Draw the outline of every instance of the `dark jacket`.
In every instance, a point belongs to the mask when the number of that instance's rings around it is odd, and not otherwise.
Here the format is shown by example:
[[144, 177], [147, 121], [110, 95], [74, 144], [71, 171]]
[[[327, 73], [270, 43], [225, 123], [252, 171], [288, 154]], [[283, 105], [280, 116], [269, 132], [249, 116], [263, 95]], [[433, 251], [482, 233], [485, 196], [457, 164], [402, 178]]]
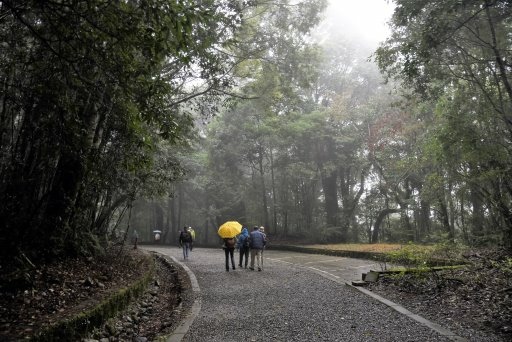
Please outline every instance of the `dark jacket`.
[[192, 237], [190, 233], [191, 232], [183, 231], [182, 231], [179, 238], [179, 244], [188, 243], [192, 242]]
[[253, 249], [264, 249], [265, 243], [265, 235], [258, 230], [255, 230], [250, 233], [250, 248]]

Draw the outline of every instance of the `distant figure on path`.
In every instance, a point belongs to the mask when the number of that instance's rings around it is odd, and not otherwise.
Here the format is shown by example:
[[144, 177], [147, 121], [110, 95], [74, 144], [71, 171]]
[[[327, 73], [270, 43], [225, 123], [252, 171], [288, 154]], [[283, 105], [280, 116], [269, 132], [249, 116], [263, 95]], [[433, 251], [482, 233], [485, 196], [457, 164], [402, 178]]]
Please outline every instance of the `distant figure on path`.
[[263, 234], [264, 238], [264, 248], [263, 248], [261, 253], [262, 253], [261, 259], [262, 265], [262, 269], [263, 267], [263, 260], [264, 258], [263, 253], [267, 244], [268, 241], [264, 226], [260, 226], [259, 229], [259, 231]]
[[192, 251], [194, 242], [195, 242], [196, 236], [195, 230], [191, 227], [189, 225], [188, 229], [188, 233], [189, 232], [191, 236], [190, 251]]
[[265, 244], [265, 235], [260, 231], [258, 226], [254, 226], [253, 230], [250, 234], [250, 243], [251, 259], [251, 263], [250, 270], [254, 271], [255, 258], [258, 267], [258, 271], [262, 271], [263, 263], [262, 254]]
[[225, 252], [225, 263], [226, 271], [230, 272], [229, 271], [229, 261], [231, 261], [231, 265], [233, 270], [235, 270], [234, 254], [234, 250], [236, 245], [236, 239], [237, 238], [234, 237], [230, 238], [224, 238], [223, 241], [224, 241], [223, 248]]
[[134, 245], [133, 249], [137, 249], [138, 242], [139, 236], [138, 231], [134, 229], [133, 233], [132, 238]]
[[183, 255], [185, 261], [189, 258], [189, 252], [191, 248], [192, 238], [191, 234], [188, 231], [187, 227], [184, 227], [183, 231], [180, 234], [179, 240], [179, 244], [183, 249]]
[[238, 239], [237, 246], [239, 250], [239, 262], [238, 266], [242, 268], [244, 257], [245, 255], [245, 268], [249, 267], [248, 266], [249, 252], [250, 248], [249, 247], [249, 234], [248, 229], [244, 227]]

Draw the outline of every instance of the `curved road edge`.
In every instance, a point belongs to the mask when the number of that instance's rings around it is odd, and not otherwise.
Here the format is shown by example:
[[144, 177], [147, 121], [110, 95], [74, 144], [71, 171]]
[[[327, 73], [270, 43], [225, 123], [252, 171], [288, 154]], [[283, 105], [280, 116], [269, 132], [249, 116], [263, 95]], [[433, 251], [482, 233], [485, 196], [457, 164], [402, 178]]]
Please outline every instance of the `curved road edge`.
[[[364, 288], [352, 285], [351, 281], [347, 280], [323, 270], [310, 266], [305, 266], [294, 264], [288, 261], [287, 263], [307, 270], [313, 272], [339, 284], [345, 285], [359, 291], [388, 306], [398, 312], [437, 332], [441, 335], [453, 341], [460, 342], [468, 342], [468, 340], [443, 327], [438, 324], [428, 320], [423, 317], [413, 313], [402, 306], [376, 294], [373, 292]], [[281, 260], [273, 260], [277, 262]]]
[[190, 310], [187, 314], [185, 318], [181, 321], [175, 330], [169, 335], [159, 337], [156, 341], [167, 342], [180, 342], [188, 331], [191, 325], [199, 313], [201, 309], [201, 304], [200, 289], [199, 284], [195, 275], [185, 264], [179, 261], [176, 257], [160, 252], [155, 252], [163, 255], [169, 258], [178, 265], [183, 268], [190, 280], [192, 294], [194, 299]]
[[[460, 342], [467, 342], [467, 339], [457, 335], [448, 329], [444, 328], [438, 324], [428, 320], [423, 317], [413, 313], [402, 306], [378, 295], [364, 288], [352, 285], [350, 281], [341, 278], [328, 272], [312, 267], [307, 267], [300, 265], [287, 262], [295, 267], [302, 268], [312, 272], [337, 283], [348, 286], [384, 304], [402, 314], [433, 330], [443, 336], [453, 341]], [[201, 309], [200, 287], [194, 273], [183, 263], [173, 256], [161, 252], [157, 252], [170, 258], [184, 269], [191, 282], [194, 299], [190, 313], [182, 321], [174, 331], [173, 333], [167, 336], [159, 338], [158, 341], [173, 342], [181, 342], [188, 330], [199, 313]]]

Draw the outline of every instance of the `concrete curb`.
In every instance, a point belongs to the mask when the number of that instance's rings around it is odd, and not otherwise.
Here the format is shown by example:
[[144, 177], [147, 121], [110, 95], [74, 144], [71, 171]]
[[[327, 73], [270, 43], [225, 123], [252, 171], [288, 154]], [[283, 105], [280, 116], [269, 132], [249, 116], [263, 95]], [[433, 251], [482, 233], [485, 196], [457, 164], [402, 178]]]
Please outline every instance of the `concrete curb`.
[[[305, 266], [289, 263], [295, 267], [302, 268], [318, 274], [339, 284], [348, 286], [388, 306], [398, 312], [435, 331], [439, 334], [455, 342], [468, 342], [469, 340], [457, 335], [448, 329], [444, 328], [438, 324], [430, 321], [418, 315], [411, 312], [402, 306], [376, 294], [364, 288], [352, 285], [350, 281], [337, 276], [330, 273], [313, 267]], [[200, 288], [194, 273], [184, 264], [174, 257], [166, 254], [160, 253], [170, 258], [184, 269], [190, 279], [192, 286], [192, 291], [195, 299], [190, 312], [186, 318], [185, 317], [172, 334], [159, 338], [158, 341], [173, 342], [181, 342], [193, 322], [198, 315], [201, 309]]]
[[377, 300], [395, 310], [398, 312], [407, 316], [423, 325], [428, 327], [443, 336], [453, 341], [462, 342], [467, 342], [468, 340], [464, 338], [459, 336], [447, 329], [422, 317], [411, 312], [402, 306], [386, 299], [364, 288], [359, 287], [351, 285], [347, 281], [346, 285], [356, 289], [361, 292]]
[[318, 274], [337, 283], [348, 286], [363, 293], [388, 306], [398, 312], [437, 332], [441, 335], [453, 341], [460, 342], [468, 342], [467, 338], [460, 337], [448, 329], [444, 328], [436, 323], [430, 321], [418, 315], [411, 312], [402, 306], [378, 295], [364, 288], [352, 285], [350, 281], [341, 278], [324, 271], [319, 270], [313, 267], [298, 266]]
[[193, 298], [195, 298], [190, 311], [184, 319], [180, 323], [174, 331], [169, 335], [159, 337], [157, 341], [174, 342], [180, 342], [188, 331], [193, 322], [199, 313], [201, 309], [200, 288], [197, 279], [192, 271], [183, 263], [179, 261], [176, 257], [158, 252], [155, 252], [170, 258], [174, 262], [182, 267], [186, 272], [190, 280], [192, 288]]

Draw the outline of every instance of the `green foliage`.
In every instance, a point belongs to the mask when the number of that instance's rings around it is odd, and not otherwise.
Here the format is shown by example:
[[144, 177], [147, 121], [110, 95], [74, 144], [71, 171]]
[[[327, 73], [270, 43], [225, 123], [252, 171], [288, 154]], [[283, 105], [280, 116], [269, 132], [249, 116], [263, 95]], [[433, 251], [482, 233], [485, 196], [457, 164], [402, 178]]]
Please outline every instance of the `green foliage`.
[[[8, 204], [0, 208], [2, 250], [0, 256], [3, 265], [21, 250], [37, 260], [68, 253], [91, 254], [99, 251], [96, 234], [103, 235], [115, 210], [142, 194], [163, 193], [170, 183], [183, 174], [174, 155], [160, 153], [165, 140], [174, 147], [187, 141], [194, 123], [189, 112], [197, 107], [191, 100], [202, 96], [201, 105], [212, 104], [218, 92], [231, 86], [229, 71], [236, 61], [228, 58], [222, 49], [232, 43], [235, 30], [240, 27], [241, 2], [205, 1], [199, 3], [190, 0], [171, 2], [158, 0], [144, 1], [61, 1], [57, 2], [24, 0], [20, 1], [3, 1], [0, 5], [2, 16], [0, 31], [4, 56], [0, 62], [0, 80], [3, 85], [0, 130], [0, 202]], [[189, 87], [184, 83], [194, 77], [203, 79], [202, 87]]]
[[390, 262], [394, 263], [408, 267], [414, 266], [415, 267], [426, 267], [427, 261], [431, 255], [430, 251], [427, 251], [425, 247], [410, 243], [405, 245], [399, 250], [395, 251], [387, 252], [390, 257]]
[[[443, 228], [452, 240], [457, 225], [465, 232], [463, 237], [467, 243], [480, 243], [484, 240], [493, 241], [498, 235], [498, 243], [512, 247], [512, 217], [509, 212], [512, 205], [512, 194], [508, 175], [511, 163], [510, 132], [512, 127], [509, 112], [512, 101], [512, 89], [510, 85], [510, 74], [503, 61], [510, 57], [510, 41], [506, 39], [511, 26], [511, 9], [507, 1], [488, 2], [484, 6], [480, 1], [451, 2], [398, 0], [392, 20], [393, 35], [376, 51], [376, 61], [389, 78], [398, 80], [404, 84], [409, 99], [420, 98], [426, 101], [419, 106], [430, 106], [432, 110], [429, 116], [421, 115], [421, 119], [428, 123], [422, 137], [421, 159], [425, 182], [421, 187], [422, 200], [437, 210]], [[461, 209], [459, 213], [455, 210], [457, 203]]]
[[444, 242], [442, 243], [428, 246], [426, 245], [418, 245], [411, 243], [404, 245], [401, 249], [387, 253], [390, 258], [390, 262], [395, 264], [418, 269], [427, 269], [440, 264], [457, 264], [461, 262], [461, 253], [467, 248], [462, 245]]

